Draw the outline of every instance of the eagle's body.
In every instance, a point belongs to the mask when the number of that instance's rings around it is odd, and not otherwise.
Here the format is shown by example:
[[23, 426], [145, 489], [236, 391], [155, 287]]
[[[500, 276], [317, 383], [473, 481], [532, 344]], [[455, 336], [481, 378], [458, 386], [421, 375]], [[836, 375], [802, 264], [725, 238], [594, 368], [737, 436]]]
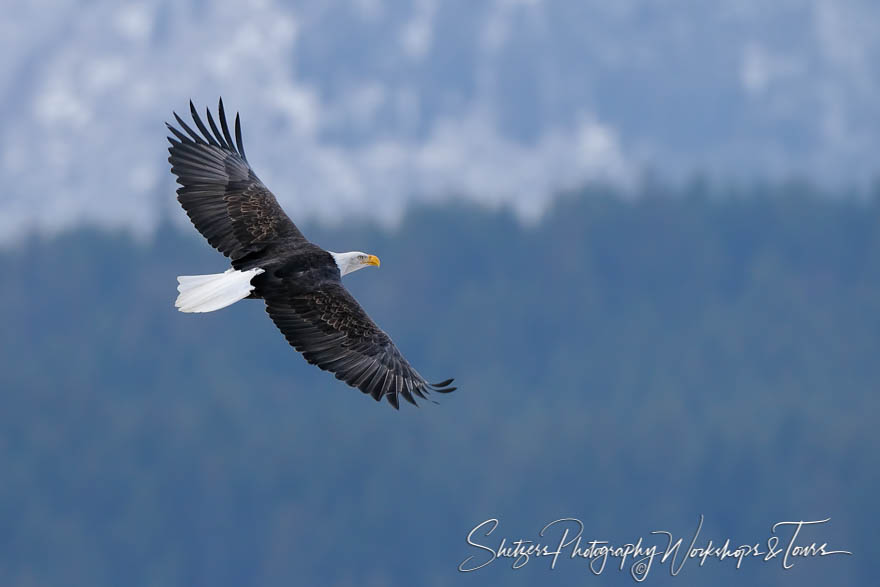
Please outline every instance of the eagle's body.
[[414, 396], [424, 398], [429, 391], [448, 393], [450, 380], [430, 385], [411, 367], [385, 332], [375, 324], [341, 283], [342, 275], [379, 262], [377, 257], [360, 252], [332, 253], [308, 241], [281, 208], [275, 198], [249, 167], [244, 152], [238, 115], [235, 121], [235, 143], [230, 134], [221, 100], [219, 107], [219, 130], [208, 110], [209, 131], [190, 103], [192, 117], [200, 133], [193, 130], [174, 114], [183, 132], [168, 124], [172, 134], [169, 161], [180, 185], [178, 199], [192, 221], [208, 242], [231, 260], [232, 268], [223, 274], [179, 277], [177, 308], [185, 312], [214, 311], [246, 298], [264, 299], [269, 316], [289, 341], [309, 362], [334, 373], [336, 377], [379, 400], [384, 396], [396, 409], [400, 396], [414, 404]]

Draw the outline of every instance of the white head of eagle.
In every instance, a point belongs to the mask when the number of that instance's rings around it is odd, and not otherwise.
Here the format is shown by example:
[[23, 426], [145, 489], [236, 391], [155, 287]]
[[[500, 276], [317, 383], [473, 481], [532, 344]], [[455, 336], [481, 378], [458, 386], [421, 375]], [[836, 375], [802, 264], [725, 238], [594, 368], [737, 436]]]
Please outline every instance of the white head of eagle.
[[378, 257], [358, 251], [339, 253], [328, 251], [332, 256], [342, 276], [368, 266], [380, 267], [380, 261]]

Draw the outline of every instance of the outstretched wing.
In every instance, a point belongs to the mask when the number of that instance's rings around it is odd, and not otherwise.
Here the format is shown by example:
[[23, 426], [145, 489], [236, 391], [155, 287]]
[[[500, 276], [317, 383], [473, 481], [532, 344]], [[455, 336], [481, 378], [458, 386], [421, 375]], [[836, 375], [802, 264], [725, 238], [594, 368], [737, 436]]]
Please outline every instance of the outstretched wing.
[[416, 405], [414, 395], [424, 399], [429, 392], [449, 393], [457, 388], [448, 387], [453, 379], [430, 385], [405, 359], [387, 334], [376, 325], [341, 283], [324, 282], [314, 291], [290, 293], [282, 287], [263, 291], [268, 313], [290, 344], [303, 354], [307, 361], [335, 374], [337, 378], [371, 396], [378, 401], [383, 397], [395, 408], [399, 408], [399, 396]]
[[221, 99], [219, 103], [220, 130], [208, 109], [207, 114], [210, 131], [200, 119], [191, 101], [190, 106], [192, 118], [199, 131], [194, 131], [175, 113], [176, 120], [182, 130], [166, 124], [175, 137], [168, 137], [171, 168], [181, 186], [177, 191], [178, 199], [195, 226], [211, 245], [235, 262], [279, 242], [307, 241], [280, 206], [274, 196], [258, 178], [248, 164], [244, 153], [239, 116], [235, 117], [235, 143], [232, 139]]

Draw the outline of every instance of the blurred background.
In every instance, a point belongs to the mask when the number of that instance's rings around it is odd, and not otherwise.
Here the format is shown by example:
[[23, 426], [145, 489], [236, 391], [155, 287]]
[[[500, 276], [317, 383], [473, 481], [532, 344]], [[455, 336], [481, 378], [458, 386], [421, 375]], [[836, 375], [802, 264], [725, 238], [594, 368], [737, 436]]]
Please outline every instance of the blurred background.
[[[677, 578], [658, 565], [647, 579], [656, 584], [779, 585], [871, 584], [878, 570], [871, 543], [880, 522], [877, 415], [880, 339], [880, 5], [864, 0], [670, 2], [550, 0], [372, 0], [279, 2], [10, 0], [0, 21], [0, 432], [0, 585], [435, 585], [632, 584], [629, 574], [610, 568], [595, 578], [580, 561], [534, 561], [516, 572], [506, 560], [469, 575], [455, 570], [473, 551], [464, 538], [482, 520], [500, 518], [495, 537], [535, 539], [544, 524], [564, 516], [583, 519], [588, 537], [624, 543], [663, 529], [689, 539], [703, 514], [705, 541], [765, 542], [775, 521], [832, 519], [805, 538], [856, 554], [806, 560], [785, 572], [777, 562], [688, 564]], [[194, 101], [201, 111], [222, 95], [228, 109], [241, 112], [248, 159], [306, 235], [327, 249], [375, 252], [383, 267], [346, 277], [346, 285], [430, 381], [454, 376], [461, 390], [434, 404], [391, 410], [308, 365], [284, 341], [256, 301], [198, 317], [174, 311], [175, 275], [222, 272], [227, 264], [190, 226], [175, 199], [163, 124]]]

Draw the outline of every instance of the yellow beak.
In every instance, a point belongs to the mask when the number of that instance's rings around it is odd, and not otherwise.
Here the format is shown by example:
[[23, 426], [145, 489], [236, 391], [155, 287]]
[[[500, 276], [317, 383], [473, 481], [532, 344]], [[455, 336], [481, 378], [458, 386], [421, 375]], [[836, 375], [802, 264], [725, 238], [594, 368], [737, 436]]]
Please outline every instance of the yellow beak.
[[366, 262], [367, 265], [373, 265], [377, 267], [381, 266], [380, 265], [380, 261], [378, 257], [374, 255], [369, 255]]

